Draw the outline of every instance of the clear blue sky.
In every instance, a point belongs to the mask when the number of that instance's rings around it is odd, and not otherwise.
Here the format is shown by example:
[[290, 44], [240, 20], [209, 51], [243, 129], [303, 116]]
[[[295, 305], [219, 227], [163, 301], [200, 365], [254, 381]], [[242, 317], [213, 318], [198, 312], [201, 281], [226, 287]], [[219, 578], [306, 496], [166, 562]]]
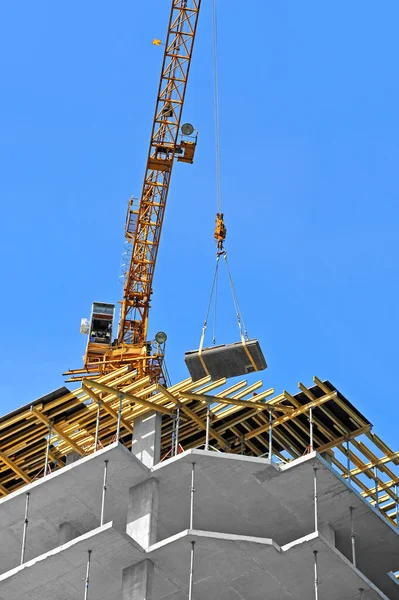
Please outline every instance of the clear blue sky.
[[[223, 195], [228, 231], [228, 251], [238, 293], [250, 335], [259, 338], [270, 366], [263, 376], [265, 386], [295, 393], [298, 380], [311, 386], [313, 374], [330, 380], [371, 419], [378, 433], [398, 450], [397, 419], [398, 307], [398, 154], [399, 122], [398, 36], [399, 4], [396, 0], [287, 1], [252, 0], [249, 4], [219, 0]], [[140, 194], [163, 49], [150, 45], [154, 37], [164, 38], [170, 1], [134, 2], [22, 0], [0, 3], [0, 155], [2, 312], [1, 409], [2, 414], [63, 384], [62, 371], [80, 366], [86, 338], [79, 335], [80, 317], [89, 316], [92, 300], [117, 301], [122, 293], [118, 280], [127, 198]], [[215, 195], [210, 0], [204, 0], [184, 118], [201, 131], [196, 165], [176, 165], [167, 210], [155, 280], [150, 331], [165, 330], [169, 335], [167, 363], [174, 382], [186, 377], [184, 350], [197, 348], [211, 282], [214, 258], [213, 227], [216, 208]], [[219, 342], [238, 340], [231, 300], [222, 286]]]

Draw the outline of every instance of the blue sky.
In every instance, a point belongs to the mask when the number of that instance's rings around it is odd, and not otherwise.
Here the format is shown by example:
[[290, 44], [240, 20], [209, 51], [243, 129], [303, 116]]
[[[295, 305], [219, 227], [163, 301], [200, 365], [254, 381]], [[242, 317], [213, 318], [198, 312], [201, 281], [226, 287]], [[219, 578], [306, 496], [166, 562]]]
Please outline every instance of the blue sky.
[[[220, 92], [223, 194], [228, 233], [227, 247], [236, 287], [250, 335], [259, 338], [270, 367], [263, 375], [265, 386], [294, 393], [299, 380], [311, 386], [313, 375], [332, 381], [374, 424], [377, 432], [398, 449], [396, 379], [398, 355], [398, 184], [399, 84], [397, 74], [399, 4], [396, 0], [275, 2], [254, 0], [248, 5], [219, 0]], [[21, 0], [0, 5], [0, 144], [2, 217], [0, 241], [2, 282], [1, 307], [3, 322], [1, 408], [4, 413], [61, 385], [63, 370], [80, 366], [86, 340], [79, 333], [80, 317], [88, 316], [93, 299], [117, 303], [122, 291], [118, 282], [127, 199], [141, 189], [163, 49], [150, 45], [154, 37], [164, 38], [169, 11], [168, 0], [138, 3], [121, 0], [111, 5], [103, 0], [65, 3]], [[174, 382], [186, 377], [183, 353], [198, 346], [214, 265], [213, 225], [216, 208], [215, 189], [210, 0], [204, 0], [184, 117], [200, 130], [196, 164], [175, 166], [155, 278], [150, 332], [165, 330], [169, 335], [167, 363]], [[237, 341], [238, 337], [231, 300], [222, 281], [218, 342]]]

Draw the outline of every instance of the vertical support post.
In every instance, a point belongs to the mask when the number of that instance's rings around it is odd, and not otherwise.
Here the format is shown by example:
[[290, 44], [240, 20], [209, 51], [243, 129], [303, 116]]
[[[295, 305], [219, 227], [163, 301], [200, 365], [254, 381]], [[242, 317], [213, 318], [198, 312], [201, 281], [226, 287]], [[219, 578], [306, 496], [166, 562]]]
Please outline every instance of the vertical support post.
[[313, 430], [314, 426], [313, 417], [313, 407], [311, 406], [309, 410], [309, 417], [310, 437], [310, 452], [313, 452], [314, 446], [314, 441]]
[[101, 405], [99, 401], [97, 404], [96, 429], [95, 434], [95, 453], [98, 449], [99, 436], [100, 416], [100, 409]]
[[190, 520], [189, 529], [193, 529], [194, 510], [194, 506], [195, 484], [195, 464], [193, 461], [192, 466], [191, 478], [190, 497]]
[[346, 444], [346, 448], [347, 464], [347, 470], [348, 474], [347, 479], [348, 482], [351, 486], [351, 470], [350, 451], [350, 441], [348, 437]]
[[48, 429], [48, 436], [46, 450], [45, 464], [44, 475], [45, 477], [48, 473], [49, 461], [50, 439], [51, 441], [52, 432], [52, 428], [51, 425]]
[[90, 578], [90, 574], [91, 556], [92, 550], [88, 550], [88, 557], [86, 573], [85, 585], [84, 600], [88, 600], [89, 586]]
[[173, 414], [172, 419], [173, 420], [172, 427], [171, 449], [171, 457], [173, 457], [175, 453], [175, 446], [176, 426], [176, 416], [177, 415]]
[[356, 568], [356, 554], [355, 535], [354, 528], [353, 511], [353, 507], [350, 507], [350, 523], [351, 533], [350, 537], [351, 537], [352, 558], [352, 562], [354, 567]]
[[318, 530], [318, 499], [317, 478], [317, 469], [318, 468], [314, 467], [314, 514], [315, 532], [319, 531]]
[[318, 592], [319, 587], [318, 568], [318, 561], [317, 556], [318, 552], [317, 551], [313, 551], [314, 557], [314, 584], [315, 600], [318, 600], [319, 596], [319, 590]]
[[359, 588], [360, 595], [359, 596], [359, 600], [363, 600], [364, 598], [364, 590], [363, 588]]
[[245, 443], [244, 436], [242, 436], [240, 442], [240, 454], [243, 455], [244, 455], [245, 451]]
[[269, 411], [269, 453], [268, 457], [272, 462], [272, 446], [273, 430], [272, 425], [273, 415], [273, 411], [271, 408]]
[[210, 419], [210, 404], [211, 403], [207, 402], [207, 406], [206, 423], [206, 435], [205, 450], [208, 451], [209, 449], [209, 439]]
[[193, 540], [191, 543], [191, 553], [190, 564], [189, 585], [189, 600], [193, 600], [193, 588], [194, 568], [194, 561], [195, 543]]
[[396, 524], [399, 529], [399, 485], [397, 481], [395, 488], [396, 492]]
[[120, 433], [121, 424], [122, 410], [123, 394], [121, 393], [119, 393], [119, 407], [118, 412], [117, 429], [117, 433], [116, 438], [119, 443]]
[[30, 492], [27, 492], [26, 495], [25, 513], [24, 520], [23, 537], [22, 541], [21, 560], [20, 564], [22, 565], [24, 563], [26, 546], [27, 532], [29, 520], [29, 510]]
[[108, 465], [109, 461], [105, 459], [104, 464], [104, 475], [103, 484], [102, 499], [101, 510], [100, 525], [101, 527], [104, 523], [105, 503], [107, 487], [107, 479]]
[[180, 406], [177, 406], [176, 415], [176, 420], [175, 439], [175, 456], [179, 455], [178, 454], [179, 442], [179, 436], [180, 416]]
[[376, 508], [379, 509], [379, 498], [378, 479], [378, 462], [375, 466], [374, 470], [375, 480], [375, 490], [376, 504]]

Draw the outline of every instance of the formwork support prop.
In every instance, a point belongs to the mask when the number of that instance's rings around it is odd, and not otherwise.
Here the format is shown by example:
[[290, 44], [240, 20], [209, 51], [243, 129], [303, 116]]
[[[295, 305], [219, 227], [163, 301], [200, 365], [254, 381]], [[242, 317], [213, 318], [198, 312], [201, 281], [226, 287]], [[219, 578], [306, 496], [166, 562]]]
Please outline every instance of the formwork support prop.
[[107, 483], [108, 467], [109, 461], [105, 459], [104, 464], [104, 473], [103, 482], [102, 497], [101, 510], [100, 525], [103, 526], [104, 522], [105, 504], [107, 487]]
[[310, 444], [309, 451], [313, 453], [314, 447], [314, 429], [313, 410], [313, 406], [311, 406], [309, 410], [309, 416]]
[[176, 422], [175, 429], [175, 449], [174, 453], [176, 457], [178, 455], [179, 441], [179, 437], [180, 417], [180, 407], [178, 404], [176, 411], [176, 417], [175, 424]]
[[273, 418], [273, 411], [274, 410], [270, 409], [269, 414], [269, 452], [268, 457], [270, 461], [272, 461], [273, 453], [272, 449], [273, 437], [273, 428], [272, 424]]
[[95, 441], [95, 453], [98, 449], [99, 437], [100, 417], [101, 403], [99, 402], [97, 402], [97, 409], [96, 422]]
[[92, 550], [88, 550], [88, 558], [86, 570], [85, 586], [84, 599], [84, 600], [88, 600], [89, 594], [90, 571], [91, 561], [91, 556]]
[[318, 553], [317, 551], [313, 551], [314, 557], [314, 586], [315, 600], [319, 600], [319, 587], [318, 568], [318, 559], [317, 557]]
[[194, 516], [194, 507], [195, 485], [195, 464], [193, 461], [192, 466], [191, 476], [190, 497], [190, 521], [189, 528], [193, 530]]
[[29, 508], [30, 496], [30, 492], [27, 492], [26, 495], [25, 512], [24, 521], [23, 534], [22, 543], [21, 556], [21, 560], [20, 564], [22, 565], [24, 563], [26, 546], [27, 532], [29, 520]]
[[50, 444], [52, 433], [52, 425], [50, 425], [48, 429], [48, 435], [46, 448], [45, 467], [44, 472], [44, 476], [47, 476], [48, 472], [49, 464], [49, 460]]
[[318, 468], [314, 467], [314, 475], [313, 479], [314, 485], [314, 518], [315, 532], [319, 531], [318, 530], [318, 497], [317, 476], [317, 469]]
[[347, 467], [347, 471], [348, 475], [347, 478], [348, 483], [351, 485], [351, 470], [350, 451], [350, 439], [348, 438], [346, 442], [346, 447]]
[[206, 425], [206, 435], [205, 450], [208, 451], [209, 449], [209, 440], [210, 420], [210, 404], [211, 403], [207, 402]]
[[192, 541], [191, 544], [190, 568], [189, 579], [189, 600], [193, 600], [193, 589], [194, 569], [194, 563], [195, 545], [195, 541]]
[[355, 568], [356, 568], [356, 546], [355, 535], [354, 526], [353, 511], [354, 511], [353, 507], [350, 507], [350, 520], [351, 536], [350, 534], [351, 540], [352, 558], [352, 562]]
[[122, 415], [123, 399], [124, 397], [122, 393], [119, 393], [119, 406], [118, 410], [117, 429], [116, 439], [119, 443], [120, 434], [121, 422]]

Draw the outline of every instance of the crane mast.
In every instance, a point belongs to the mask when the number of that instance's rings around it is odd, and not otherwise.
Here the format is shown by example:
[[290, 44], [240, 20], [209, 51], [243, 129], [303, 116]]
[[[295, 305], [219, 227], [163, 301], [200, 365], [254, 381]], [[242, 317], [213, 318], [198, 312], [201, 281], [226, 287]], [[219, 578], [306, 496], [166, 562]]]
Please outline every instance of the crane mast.
[[[131, 198], [128, 205], [125, 234], [128, 245], [128, 259], [124, 276], [124, 288], [117, 340], [108, 339], [113, 320], [112, 305], [94, 303], [90, 322], [82, 332], [89, 334], [83, 369], [67, 372], [76, 380], [87, 374], [94, 376], [104, 374], [127, 363], [141, 375], [148, 374], [154, 379], [158, 379], [162, 372], [163, 349], [158, 343], [155, 352], [151, 351], [147, 340], [149, 312], [154, 273], [174, 161], [193, 163], [197, 138], [193, 128], [187, 124], [184, 137], [180, 134], [181, 121], [198, 22], [201, 0], [172, 0], [170, 16], [148, 155], [144, 181], [140, 201]], [[160, 45], [160, 40], [154, 40], [154, 45]]]

